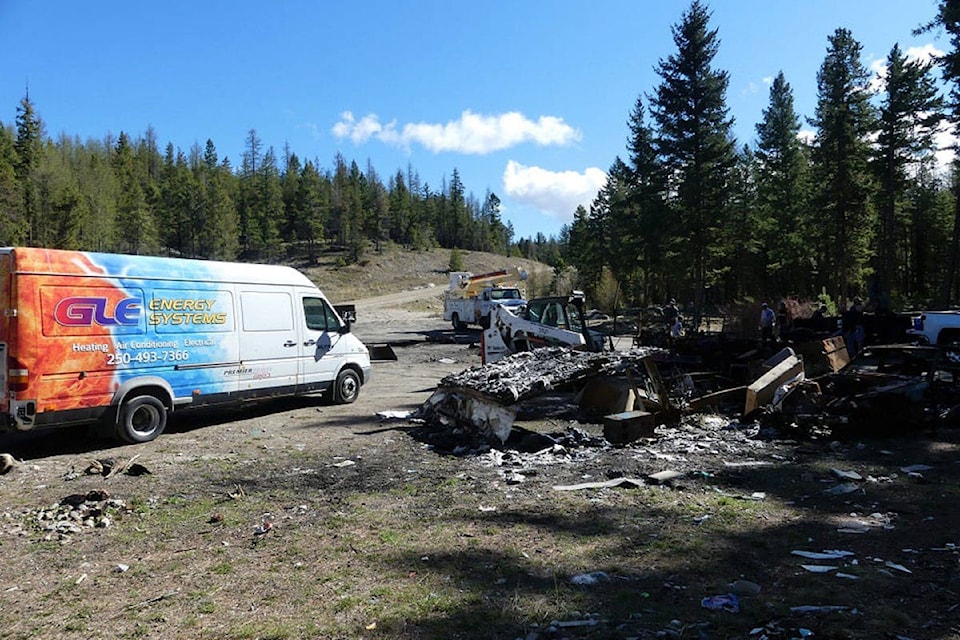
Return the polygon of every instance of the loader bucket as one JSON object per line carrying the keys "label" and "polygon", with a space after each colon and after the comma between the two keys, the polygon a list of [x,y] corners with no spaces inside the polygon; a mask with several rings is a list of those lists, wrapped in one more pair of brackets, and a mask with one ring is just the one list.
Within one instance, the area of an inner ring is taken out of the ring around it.
{"label": "loader bucket", "polygon": [[367,346],[369,351],[371,361],[397,361],[398,358],[392,346],[388,344],[376,344]]}

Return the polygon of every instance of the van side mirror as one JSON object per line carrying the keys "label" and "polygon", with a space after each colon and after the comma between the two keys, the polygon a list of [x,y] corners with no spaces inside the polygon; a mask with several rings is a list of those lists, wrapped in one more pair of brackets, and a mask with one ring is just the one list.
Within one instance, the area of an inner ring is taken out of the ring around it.
{"label": "van side mirror", "polygon": [[347,323],[351,323],[356,322],[356,309],[355,305],[335,305],[335,309],[338,315]]}
{"label": "van side mirror", "polygon": [[335,310],[344,322],[337,333],[344,334],[351,332],[351,324],[356,322],[356,310],[355,305],[336,305]]}

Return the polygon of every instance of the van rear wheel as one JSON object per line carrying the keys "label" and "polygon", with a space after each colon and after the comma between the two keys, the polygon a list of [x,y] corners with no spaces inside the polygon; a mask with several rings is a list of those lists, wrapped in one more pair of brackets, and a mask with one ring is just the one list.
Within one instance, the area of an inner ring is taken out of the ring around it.
{"label": "van rear wheel", "polygon": [[122,441],[133,444],[148,442],[155,439],[164,431],[167,419],[167,408],[157,397],[150,395],[140,395],[125,401],[121,407],[117,424],[117,435]]}
{"label": "van rear wheel", "polygon": [[334,393],[333,400],[336,404],[349,404],[354,402],[358,397],[361,384],[358,374],[352,369],[347,368],[341,371],[338,375],[333,389]]}
{"label": "van rear wheel", "polygon": [[466,328],[466,324],[461,320],[458,313],[452,313],[452,323],[454,330],[458,331],[462,330]]}

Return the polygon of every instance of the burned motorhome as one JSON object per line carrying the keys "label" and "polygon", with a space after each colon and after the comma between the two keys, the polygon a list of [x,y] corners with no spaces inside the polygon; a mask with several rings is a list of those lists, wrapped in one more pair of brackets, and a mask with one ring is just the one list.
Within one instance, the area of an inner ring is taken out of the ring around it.
{"label": "burned motorhome", "polygon": [[784,400],[780,409],[781,415],[799,426],[823,425],[835,432],[855,431],[859,433],[905,433],[955,420],[960,403],[960,348],[898,344],[866,347],[843,368],[800,385]]}
{"label": "burned motorhome", "polygon": [[[899,344],[864,347],[852,361],[843,336],[829,331],[829,319],[817,327],[799,325],[788,340],[781,337],[769,343],[728,335],[722,331],[693,333],[664,347],[634,346],[628,350],[591,353],[561,346],[533,349],[444,377],[433,396],[419,409],[418,417],[451,443],[484,443],[496,447],[517,436],[517,422],[566,419],[572,424],[601,425],[608,444],[623,445],[664,434],[655,427],[680,424],[681,417],[704,413],[725,416],[734,423],[756,424],[795,436],[800,432],[825,429],[833,434],[909,432],[953,419],[960,404],[960,348]],[[888,323],[899,332],[900,319]]]}
{"label": "burned motorhome", "polygon": [[638,408],[665,421],[675,415],[669,392],[652,359],[662,350],[650,348],[619,352],[589,353],[562,347],[550,347],[515,354],[496,362],[443,377],[436,391],[420,409],[418,417],[461,434],[467,439],[503,443],[509,438],[514,422],[525,406],[551,393],[551,403],[569,405],[571,411],[581,416],[592,413],[596,423],[605,415],[634,411]]}

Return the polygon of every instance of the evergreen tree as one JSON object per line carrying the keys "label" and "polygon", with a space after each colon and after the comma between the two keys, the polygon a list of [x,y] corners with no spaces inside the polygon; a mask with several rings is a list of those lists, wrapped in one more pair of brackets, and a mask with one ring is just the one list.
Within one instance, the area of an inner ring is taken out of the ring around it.
{"label": "evergreen tree", "polygon": [[24,235],[24,228],[21,220],[22,202],[22,191],[19,187],[16,168],[16,156],[13,133],[0,123],[0,245],[7,246],[22,244]]}
{"label": "evergreen tree", "polygon": [[870,103],[869,75],[860,60],[861,46],[847,29],[840,28],[830,36],[827,54],[817,76],[818,100],[812,124],[818,129],[813,154],[819,193],[817,199],[819,218],[815,223],[820,241],[819,258],[821,276],[826,278],[824,285],[833,298],[844,303],[849,296],[862,291],[866,278],[871,246],[872,212],[869,203],[873,187],[868,164],[870,153],[868,137],[874,129],[874,111]]}
{"label": "evergreen tree", "polygon": [[[942,27],[949,36],[950,50],[937,59],[944,80],[949,86],[947,105],[948,117],[956,136],[960,117],[960,0],[940,0],[937,7],[937,14],[930,23],[917,30],[918,33],[930,30],[936,27]],[[954,286],[958,283],[957,271],[960,266],[960,181],[953,180],[954,212],[950,245],[946,255],[945,274],[939,296],[939,306],[947,306],[955,300]],[[957,171],[957,159],[955,159],[954,175]]]}
{"label": "evergreen tree", "polygon": [[754,258],[754,268],[766,277],[756,282],[765,294],[813,293],[808,276],[811,270],[809,250],[805,241],[808,231],[808,164],[799,138],[800,120],[795,111],[792,88],[781,71],[775,78],[769,91],[769,103],[756,127],[758,138],[756,150],[757,170],[756,187],[757,209],[751,220],[748,250]]}
{"label": "evergreen tree", "polygon": [[118,177],[119,189],[117,210],[118,250],[135,254],[152,254],[157,251],[159,244],[152,214],[149,210],[146,198],[137,174],[133,152],[127,133],[121,132],[117,142],[113,160],[114,170]]}
{"label": "evergreen tree", "polygon": [[415,237],[416,221],[414,215],[415,208],[413,201],[414,197],[407,185],[402,172],[399,170],[391,179],[388,186],[388,199],[389,235],[390,239],[407,247],[412,245]]}
{"label": "evergreen tree", "polygon": [[274,150],[271,146],[264,156],[256,179],[258,211],[259,235],[263,243],[262,249],[268,259],[275,259],[280,255],[282,241],[281,234],[281,228],[284,222],[284,213],[283,190],[280,173]]}
{"label": "evergreen tree", "polygon": [[313,163],[309,161],[304,166],[301,173],[296,198],[296,208],[298,212],[297,225],[297,237],[306,244],[308,261],[312,264],[316,264],[319,251],[322,246],[326,221],[330,211],[330,181],[322,179]]}
{"label": "evergreen tree", "polygon": [[302,239],[298,236],[299,221],[305,214],[298,209],[297,195],[299,191],[302,168],[298,156],[285,147],[285,166],[281,176],[282,194],[284,217],[281,227],[281,236],[289,242],[296,242]]}
{"label": "evergreen tree", "polygon": [[687,274],[685,283],[693,288],[697,309],[701,307],[705,287],[716,279],[725,267],[728,249],[723,243],[729,194],[727,189],[730,172],[735,162],[734,147],[731,131],[733,120],[728,114],[725,98],[729,80],[728,73],[713,68],[712,62],[719,49],[717,30],[708,28],[710,13],[699,0],[695,0],[672,31],[677,52],[658,63],[656,71],[662,80],[651,101],[651,112],[659,130],[655,148],[671,179],[667,186],[678,229],[670,240],[674,271]]}
{"label": "evergreen tree", "polygon": [[44,226],[41,216],[40,189],[38,173],[43,151],[43,125],[35,110],[28,93],[21,101],[17,109],[16,121],[15,162],[15,176],[20,186],[23,220],[26,225],[25,238],[31,245],[41,245]]}
{"label": "evergreen tree", "polygon": [[120,183],[110,158],[111,150],[109,142],[92,141],[86,144],[80,156],[78,166],[78,182],[82,196],[86,204],[87,219],[81,232],[80,247],[87,250],[104,251],[115,251],[120,249],[117,237],[117,220],[120,197]]}
{"label": "evergreen tree", "polygon": [[[745,294],[767,291],[771,265],[767,261],[767,253],[758,237],[760,230],[772,226],[769,221],[765,226],[759,214],[757,183],[758,185],[759,162],[749,146],[744,145],[737,157],[737,162],[731,174],[729,218],[724,230],[728,237],[727,244],[741,249],[732,253],[729,259],[729,268],[724,277],[723,298],[732,299]],[[715,296],[711,294],[711,302],[716,302]]]}
{"label": "evergreen tree", "polygon": [[377,253],[382,250],[382,241],[387,238],[388,210],[387,194],[372,163],[368,160],[365,178],[365,196],[364,208],[366,212],[366,227],[364,231],[365,237],[372,239]]}
{"label": "evergreen tree", "polygon": [[917,61],[909,62],[898,46],[894,45],[888,56],[885,84],[886,94],[880,113],[880,129],[877,141],[876,166],[880,187],[879,224],[876,245],[876,300],[881,308],[890,309],[890,294],[904,286],[904,251],[907,240],[903,204],[908,180],[907,169],[935,152],[934,136],[941,117],[942,100],[930,72],[930,65]]}
{"label": "evergreen tree", "polygon": [[637,256],[642,297],[645,302],[659,302],[667,297],[666,262],[666,240],[677,230],[671,226],[672,221],[665,202],[666,178],[656,150],[654,133],[646,122],[642,98],[638,97],[628,119],[630,136],[627,146],[629,153],[629,181],[630,189],[626,216],[618,217],[620,230],[627,238],[627,243],[632,243]]}
{"label": "evergreen tree", "polygon": [[577,207],[570,229],[569,252],[571,262],[575,265],[579,271],[584,287],[591,292],[599,282],[604,264],[604,236],[601,223],[591,214],[595,207],[591,207],[590,213],[582,205]]}
{"label": "evergreen tree", "polygon": [[237,204],[240,247],[243,254],[255,254],[263,248],[264,243],[259,222],[258,208],[261,204],[258,187],[258,177],[260,173],[260,167],[263,156],[262,143],[255,130],[251,129],[248,133],[243,154],[239,176],[239,188]]}

